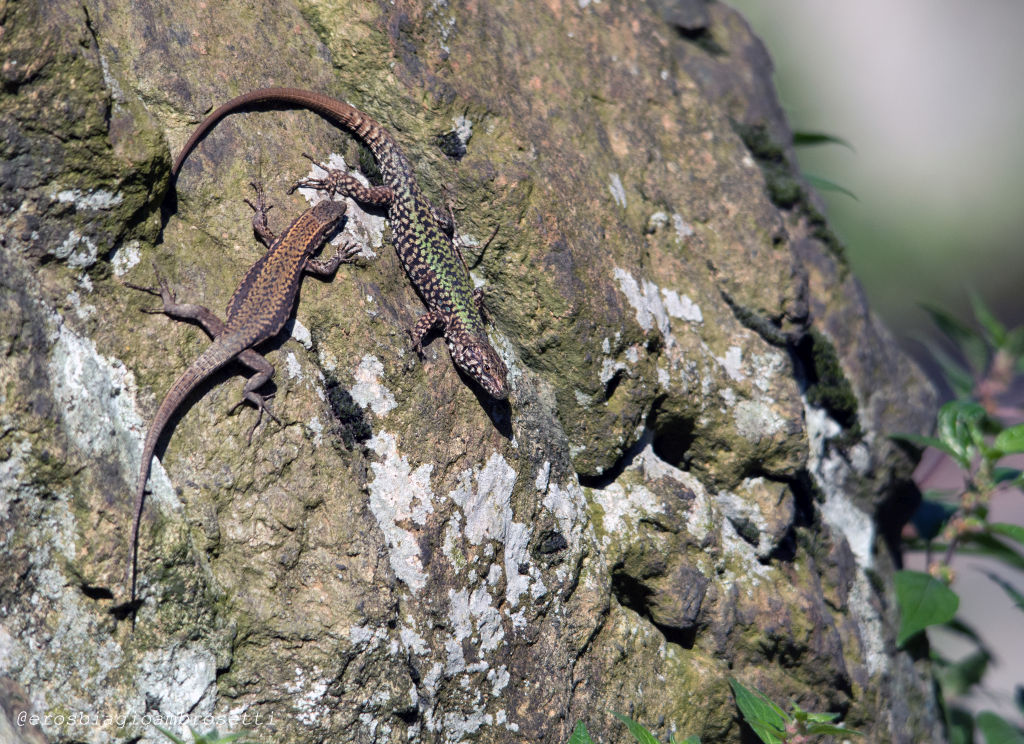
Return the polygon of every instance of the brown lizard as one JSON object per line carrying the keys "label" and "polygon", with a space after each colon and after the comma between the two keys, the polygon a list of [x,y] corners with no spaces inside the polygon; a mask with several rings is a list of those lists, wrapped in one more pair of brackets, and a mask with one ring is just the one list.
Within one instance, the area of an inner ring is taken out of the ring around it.
{"label": "brown lizard", "polygon": [[199,305],[178,303],[165,282],[158,276],[159,289],[127,285],[160,297],[163,301],[163,309],[146,312],[164,313],[178,319],[195,321],[214,341],[174,382],[157,411],[145,440],[137,485],[133,526],[130,540],[131,560],[128,569],[131,601],[134,602],[137,565],[137,540],[148,474],[156,446],[165,426],[177,408],[204,379],[235,358],[257,373],[244,385],[243,398],[234,408],[248,400],[258,408],[259,416],[249,433],[249,441],[265,412],[276,421],[265,400],[256,390],[272,378],[274,368],[253,346],[276,335],[284,326],[292,312],[303,274],[307,273],[329,278],[341,263],[352,261],[359,248],[351,244],[340,246],[332,258],[316,260],[311,257],[345,217],[346,205],[343,201],[322,200],[304,212],[277,238],[271,232],[267,219],[268,207],[261,187],[254,183],[256,202],[246,201],[255,211],[252,221],[254,232],[269,249],[247,272],[228,304],[226,318],[223,322],[207,308]]}
{"label": "brown lizard", "polygon": [[326,178],[305,180],[298,185],[325,189],[354,198],[360,204],[387,207],[394,247],[410,280],[428,308],[411,331],[414,349],[420,351],[423,339],[433,328],[440,328],[455,364],[497,401],[508,398],[507,368],[489,341],[481,315],[482,291],[474,289],[466,264],[452,238],[454,227],[452,221],[435,210],[420,189],[409,161],[388,131],[373,119],[348,104],[318,93],[289,88],[267,88],[246,93],[225,103],[203,120],[187,141],[172,167],[172,175],[176,177],[189,153],[217,121],[234,111],[263,104],[292,105],[311,110],[351,132],[371,150],[379,165],[384,185],[370,188],[340,170],[330,170]]}

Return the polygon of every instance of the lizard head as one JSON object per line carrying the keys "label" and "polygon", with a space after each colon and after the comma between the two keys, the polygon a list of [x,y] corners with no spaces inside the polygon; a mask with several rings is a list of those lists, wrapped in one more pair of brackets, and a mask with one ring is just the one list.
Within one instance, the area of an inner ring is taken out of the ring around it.
{"label": "lizard head", "polygon": [[464,337],[450,340],[448,346],[454,362],[496,400],[505,400],[508,396],[507,369],[501,358],[486,339],[482,340]]}

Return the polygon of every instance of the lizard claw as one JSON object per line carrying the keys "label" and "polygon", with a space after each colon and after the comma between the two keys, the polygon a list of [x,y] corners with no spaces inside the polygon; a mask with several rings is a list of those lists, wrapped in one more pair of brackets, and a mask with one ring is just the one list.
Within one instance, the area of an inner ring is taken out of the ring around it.
{"label": "lizard claw", "polygon": [[252,402],[256,407],[258,412],[258,416],[256,421],[250,429],[247,436],[247,445],[251,445],[252,437],[262,421],[264,412],[271,419],[280,426],[283,426],[282,422],[270,409],[265,402],[275,396],[273,393],[263,396],[250,391],[246,393],[244,397],[230,409],[229,415],[234,413],[238,408],[248,402]]}
{"label": "lizard claw", "polygon": [[162,298],[164,309],[156,310],[143,308],[142,312],[153,314],[160,314],[165,312],[166,308],[177,303],[174,293],[170,289],[166,281],[160,274],[155,262],[153,262],[153,268],[159,287],[157,288],[138,285],[126,281],[124,286]]}
{"label": "lizard claw", "polygon": [[354,242],[348,242],[340,245],[337,251],[337,255],[341,263],[350,263],[357,260],[362,250],[362,246]]}
{"label": "lizard claw", "polygon": [[262,182],[254,181],[249,183],[256,192],[255,202],[245,198],[245,203],[253,209],[252,226],[254,233],[258,238],[268,249],[275,239],[275,235],[269,226],[268,213],[274,206],[267,204]]}

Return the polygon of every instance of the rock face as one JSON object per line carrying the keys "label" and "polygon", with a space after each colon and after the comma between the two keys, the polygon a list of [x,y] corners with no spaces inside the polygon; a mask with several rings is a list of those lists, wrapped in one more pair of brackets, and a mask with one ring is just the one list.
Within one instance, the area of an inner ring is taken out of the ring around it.
{"label": "rock face", "polygon": [[[6,729],[30,742],[162,741],[154,727],[247,730],[262,742],[564,742],[579,718],[604,742],[627,739],[608,711],[628,713],[664,738],[699,734],[705,743],[741,740],[729,676],[808,709],[837,711],[872,742],[934,740],[938,717],[924,670],[895,649],[889,537],[913,502],[909,461],[885,435],[924,428],[933,393],[869,312],[834,239],[792,166],[788,128],[771,93],[769,60],[740,17],[720,3],[279,1],[9,1],[3,6],[0,197],[0,653]],[[253,409],[227,414],[241,394],[240,368],[227,368],[188,401],[157,453],[139,541],[141,605],[133,622],[124,601],[132,495],[145,428],[172,381],[208,344],[200,329],[143,311],[156,301],[125,284],[154,284],[154,262],[181,299],[219,310],[261,250],[250,234],[247,182],[259,178],[276,204],[271,223],[279,229],[307,203],[285,189],[310,171],[301,152],[373,166],[352,138],[307,111],[261,110],[231,116],[198,146],[172,189],[168,164],[200,117],[232,95],[269,84],[327,91],[367,111],[395,133],[434,204],[450,204],[473,276],[485,284],[492,339],[510,367],[511,404],[496,405],[457,373],[440,339],[418,360],[406,334],[424,308],[397,263],[382,216],[351,208],[348,231],[367,246],[363,265],[343,267],[332,282],[305,281],[292,330],[265,348],[276,371],[275,415],[246,447]],[[41,715],[37,727],[19,724],[18,709]]]}

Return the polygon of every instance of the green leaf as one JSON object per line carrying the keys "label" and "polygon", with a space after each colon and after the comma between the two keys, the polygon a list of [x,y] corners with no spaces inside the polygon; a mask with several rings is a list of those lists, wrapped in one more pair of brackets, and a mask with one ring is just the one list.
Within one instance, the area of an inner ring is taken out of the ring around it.
{"label": "green leaf", "polygon": [[960,460],[957,452],[942,441],[936,438],[922,435],[907,433],[897,433],[889,435],[890,439],[898,441],[904,441],[914,445],[922,449],[926,447],[932,447],[943,452],[956,460]]}
{"label": "green leaf", "polygon": [[946,446],[964,470],[969,469],[973,458],[978,449],[984,445],[984,429],[988,415],[984,408],[976,402],[955,400],[946,403],[939,410],[937,420],[937,436]]}
{"label": "green leaf", "polygon": [[1018,591],[1014,586],[1004,579],[991,572],[986,572],[986,575],[995,583],[1001,587],[1008,596],[1014,603],[1018,609],[1024,610],[1024,594]]}
{"label": "green leaf", "polygon": [[809,722],[818,723],[830,723],[839,718],[839,713],[817,713],[805,711],[794,701],[791,705],[791,716],[799,723],[805,723]]}
{"label": "green leaf", "polygon": [[[1012,567],[1024,570],[1024,557],[990,533],[972,533],[961,536],[957,549],[957,553],[976,555],[983,555],[992,557]],[[937,543],[932,546],[937,550],[945,549],[945,545]]]}
{"label": "green leaf", "polygon": [[855,193],[844,187],[839,185],[834,182],[819,176],[805,173],[804,177],[810,185],[820,191],[829,191],[838,192],[848,196],[859,202],[859,200]]}
{"label": "green leaf", "polygon": [[987,339],[994,348],[1001,348],[1007,340],[1007,332],[1005,326],[997,319],[977,293],[970,291],[969,297],[975,317],[987,335]]}
{"label": "green leaf", "polygon": [[585,726],[584,722],[581,720],[577,722],[573,732],[568,741],[567,744],[594,744]]}
{"label": "green leaf", "polygon": [[807,720],[814,723],[830,723],[839,718],[839,713],[807,713]]}
{"label": "green leaf", "polygon": [[844,737],[850,735],[862,735],[862,732],[829,723],[813,723],[807,727],[806,733],[811,735],[818,736],[832,735],[838,737]]}
{"label": "green leaf", "polygon": [[1003,348],[1008,353],[1013,357],[1017,358],[1019,362],[1024,360],[1024,326],[1018,326],[1008,332]]}
{"label": "green leaf", "polygon": [[1024,424],[1019,424],[1006,429],[999,433],[994,442],[993,446],[1003,454],[1014,454],[1024,452]]}
{"label": "green leaf", "polygon": [[986,744],[1024,744],[1024,734],[1017,728],[993,712],[983,711],[976,716],[976,724],[984,736]]}
{"label": "green leaf", "polygon": [[799,131],[793,132],[793,144],[798,147],[803,146],[814,146],[826,144],[836,144],[844,146],[853,151],[855,151],[852,145],[847,141],[837,136],[821,132]]}
{"label": "green leaf", "polygon": [[983,337],[978,332],[944,310],[930,305],[922,305],[923,309],[930,315],[933,321],[963,354],[971,369],[977,373],[982,374],[987,369],[991,352]]}
{"label": "green leaf", "polygon": [[949,744],[974,744],[974,718],[970,712],[958,707],[948,706],[946,710],[946,726]]}
{"label": "green leaf", "polygon": [[1007,537],[1024,546],[1024,526],[1007,523],[990,523],[988,527],[991,532]]}
{"label": "green leaf", "polygon": [[974,392],[975,378],[962,362],[955,360],[951,357],[935,343],[928,343],[927,350],[939,365],[945,378],[959,399],[971,399]]}
{"label": "green leaf", "polygon": [[902,648],[905,641],[930,625],[942,624],[953,618],[959,605],[959,597],[944,584],[925,573],[903,570],[895,573],[895,583],[897,599],[901,612],[901,620],[896,644]]}
{"label": "green leaf", "polygon": [[614,716],[626,725],[630,732],[639,744],[660,744],[653,734],[640,724],[632,719],[619,713],[613,713]]}
{"label": "green leaf", "polygon": [[733,690],[735,699],[745,721],[764,744],[783,744],[786,725],[791,719],[779,706],[758,691],[749,689],[744,686],[736,679],[730,677],[730,684]]}
{"label": "green leaf", "polygon": [[991,658],[986,650],[978,650],[962,659],[943,668],[939,675],[944,697],[949,698],[965,694],[975,685],[979,683],[987,669]]}
{"label": "green leaf", "polygon": [[993,468],[992,476],[995,483],[999,484],[1021,479],[1024,472],[1018,469],[1009,467],[1000,466]]}

